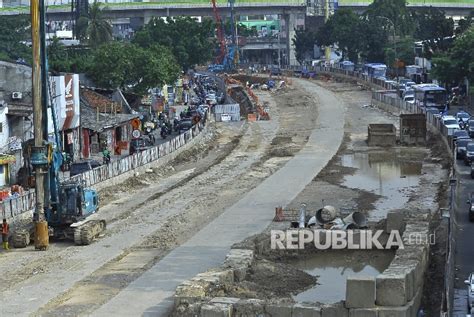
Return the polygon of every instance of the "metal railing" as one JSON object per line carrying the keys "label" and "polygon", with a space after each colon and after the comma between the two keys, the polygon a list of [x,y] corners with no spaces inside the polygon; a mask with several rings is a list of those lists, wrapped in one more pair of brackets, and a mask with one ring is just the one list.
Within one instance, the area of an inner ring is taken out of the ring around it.
{"label": "metal railing", "polygon": [[[103,165],[72,177],[69,179],[79,181],[84,183],[86,187],[89,187],[145,165],[155,161],[175,151],[183,146],[199,135],[204,128],[203,124],[200,122],[191,129],[164,143],[126,157],[113,161],[107,165]],[[1,202],[0,203],[3,218],[9,219],[31,210],[35,208],[35,191],[32,189],[19,196],[10,198]]]}

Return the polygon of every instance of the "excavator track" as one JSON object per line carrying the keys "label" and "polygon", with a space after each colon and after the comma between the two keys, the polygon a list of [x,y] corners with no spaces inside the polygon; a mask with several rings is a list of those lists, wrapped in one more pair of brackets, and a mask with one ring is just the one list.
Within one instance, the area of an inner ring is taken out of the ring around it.
{"label": "excavator track", "polygon": [[74,241],[76,245],[88,245],[92,243],[94,239],[96,239],[106,228],[106,224],[105,220],[91,220],[79,226],[74,228]]}

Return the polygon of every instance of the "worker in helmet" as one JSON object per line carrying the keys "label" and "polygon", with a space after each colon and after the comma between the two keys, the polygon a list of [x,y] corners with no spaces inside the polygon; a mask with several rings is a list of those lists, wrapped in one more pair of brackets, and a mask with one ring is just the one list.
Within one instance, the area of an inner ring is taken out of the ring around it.
{"label": "worker in helmet", "polygon": [[9,230],[9,226],[5,218],[3,218],[2,227],[2,235],[3,249],[8,250],[9,250],[8,239]]}

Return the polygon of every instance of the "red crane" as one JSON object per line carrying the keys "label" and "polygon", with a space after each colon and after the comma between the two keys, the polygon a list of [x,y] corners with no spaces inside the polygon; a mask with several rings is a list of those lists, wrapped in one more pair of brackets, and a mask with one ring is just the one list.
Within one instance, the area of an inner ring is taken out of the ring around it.
{"label": "red crane", "polygon": [[222,64],[226,54],[226,45],[222,22],[216,2],[216,0],[211,0],[213,8],[214,15],[216,22],[217,33],[219,44],[219,54],[216,58],[216,64]]}

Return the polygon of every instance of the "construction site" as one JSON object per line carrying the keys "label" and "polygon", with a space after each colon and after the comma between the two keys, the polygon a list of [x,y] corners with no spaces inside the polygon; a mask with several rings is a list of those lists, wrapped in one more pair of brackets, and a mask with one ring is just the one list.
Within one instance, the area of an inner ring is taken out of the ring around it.
{"label": "construction site", "polygon": [[[446,205],[446,184],[448,176],[444,146],[429,131],[426,144],[405,146],[399,141],[400,116],[373,106],[370,91],[360,84],[325,77],[318,80],[286,79],[290,84],[272,90],[252,89],[255,99],[268,110],[269,120],[209,123],[198,136],[178,150],[151,163],[130,175],[103,181],[96,186],[100,200],[100,219],[106,220],[107,228],[88,246],[78,246],[66,241],[51,242],[46,252],[35,252],[33,245],[1,253],[2,315],[68,316],[87,315],[102,316],[147,314],[161,316],[415,316],[420,305],[436,310],[436,304],[442,288],[425,276],[442,273],[444,242],[439,238],[432,245],[428,236],[440,228],[440,209]],[[280,250],[271,248],[271,230],[311,230],[319,226],[322,231],[343,230],[359,233],[365,230],[383,230],[382,245],[392,230],[400,231],[405,248],[377,250],[318,250],[310,243],[302,250]],[[368,130],[370,124],[386,124],[394,137],[394,144],[370,144]],[[309,226],[308,219],[326,206],[332,206],[327,222]],[[302,203],[307,220],[297,229]],[[339,225],[351,222],[346,218],[355,213],[358,219],[353,226]],[[26,216],[12,223],[13,228],[30,219]],[[262,82],[261,78],[246,78],[255,83]],[[424,295],[423,289],[428,285],[430,292]],[[250,104],[255,101],[245,93]]]}

